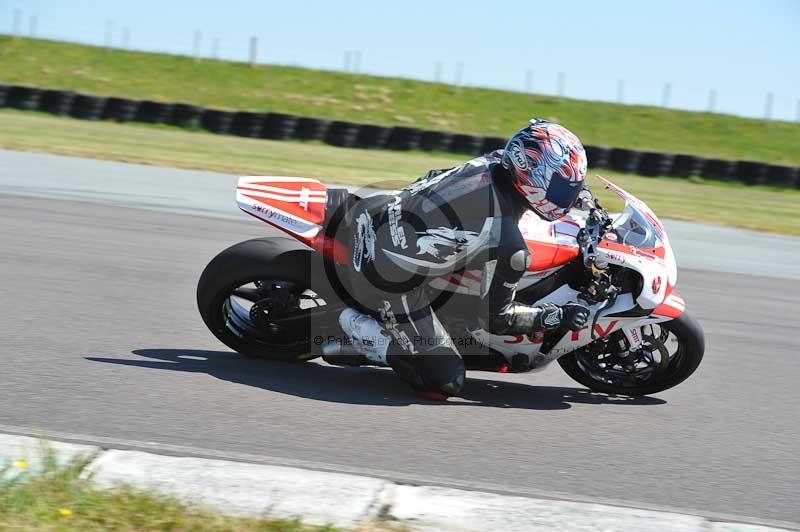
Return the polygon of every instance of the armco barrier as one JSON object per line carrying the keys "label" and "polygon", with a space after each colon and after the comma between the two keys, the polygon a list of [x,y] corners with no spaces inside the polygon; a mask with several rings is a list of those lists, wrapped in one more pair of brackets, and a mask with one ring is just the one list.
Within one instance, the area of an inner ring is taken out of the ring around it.
{"label": "armco barrier", "polygon": [[141,103],[139,100],[111,97],[106,102],[102,115],[102,119],[112,120],[120,122],[132,121],[136,117],[138,109]]}
{"label": "armco barrier", "polygon": [[[350,147],[437,151],[471,155],[489,152],[503,147],[507,139],[420,129],[404,126],[393,127],[337,121],[277,113],[242,112],[208,109],[190,104],[135,100],[116,97],[104,97],[24,86],[0,84],[0,107],[44,111],[55,114],[67,114],[80,119],[103,119],[121,122],[138,121],[149,123],[165,123],[187,128],[199,126],[211,132],[280,140],[292,139],[318,141],[338,146]],[[585,145],[589,168],[606,168],[622,172],[653,176],[662,175],[686,178],[694,176],[720,180],[735,180],[750,184],[766,184],[784,187],[800,187],[800,167],[771,165],[759,162],[709,159],[691,155],[639,151],[630,149]]]}
{"label": "armco barrier", "polygon": [[90,120],[99,120],[102,116],[104,108],[107,102],[107,98],[89,95],[77,94],[73,101],[69,112],[70,116],[81,119]]}
{"label": "armco barrier", "polygon": [[67,115],[71,107],[72,103],[76,96],[75,92],[58,90],[45,90],[42,95],[39,104],[39,110],[59,116]]}

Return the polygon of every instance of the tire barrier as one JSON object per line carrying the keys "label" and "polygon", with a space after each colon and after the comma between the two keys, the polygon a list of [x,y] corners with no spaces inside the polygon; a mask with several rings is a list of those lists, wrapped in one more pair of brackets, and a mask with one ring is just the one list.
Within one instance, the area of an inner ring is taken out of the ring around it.
{"label": "tire barrier", "polygon": [[738,161],[735,171],[735,179],[752,185],[764,184],[766,183],[767,165],[763,163],[751,161]]}
{"label": "tire barrier", "polygon": [[228,134],[230,131],[234,116],[234,112],[212,109],[205,109],[200,118],[200,126],[207,131],[217,134]]}
{"label": "tire barrier", "polygon": [[585,148],[589,168],[609,168],[609,161],[611,149],[606,147],[587,145]]}
{"label": "tire barrier", "polygon": [[331,124],[331,121],[322,119],[307,117],[299,117],[295,131],[295,138],[301,140],[321,141],[325,139],[328,130]]}
{"label": "tire barrier", "polygon": [[375,125],[362,125],[358,133],[356,140],[356,147],[369,149],[384,148],[392,131],[392,129],[388,127]]}
{"label": "tire barrier", "polygon": [[133,121],[137,114],[141,101],[123,98],[110,97],[106,102],[106,105],[103,111],[102,118],[119,122]]}
{"label": "tire barrier", "polygon": [[75,92],[58,90],[45,90],[42,95],[39,105],[40,110],[54,115],[61,116],[68,114],[71,107],[72,103],[76,96]]}
{"label": "tire barrier", "polygon": [[733,161],[717,159],[705,159],[700,172],[700,174],[703,178],[716,179],[716,180],[731,181],[735,176],[737,163]]}
{"label": "tire barrier", "polygon": [[786,187],[800,188],[800,168],[781,165],[768,165],[766,174],[767,176],[767,183],[769,184]]}
{"label": "tire barrier", "polygon": [[81,94],[77,94],[72,103],[69,113],[69,115],[75,118],[87,120],[98,120],[102,118],[104,109],[108,99],[104,97],[93,96]]}
{"label": "tire barrier", "polygon": [[276,113],[267,113],[264,117],[261,133],[262,138],[277,140],[289,140],[293,138],[298,122],[298,117],[291,115]]}
{"label": "tire barrier", "polygon": [[0,84],[0,108],[5,107],[7,94],[10,88],[10,86],[4,84]]}
{"label": "tire barrier", "polygon": [[422,131],[416,128],[404,127],[393,127],[386,143],[386,148],[405,151],[419,149]]}
{"label": "tire barrier", "polygon": [[264,117],[263,113],[249,112],[235,112],[230,128],[230,132],[235,135],[239,136],[256,138],[260,136]]}
{"label": "tire barrier", "polygon": [[[506,138],[488,137],[441,131],[432,131],[403,126],[394,127],[329,120],[278,113],[239,112],[210,109],[184,103],[168,103],[99,96],[25,86],[0,84],[0,106],[93,120],[100,118],[119,122],[138,121],[149,123],[165,123],[186,128],[200,127],[213,133],[281,140],[323,141],[336,146],[401,150],[418,149],[472,155],[486,153],[505,146]],[[674,154],[585,145],[589,168],[606,168],[621,172],[654,176],[661,175],[686,178],[694,176],[725,181],[737,180],[751,185],[765,184],[800,189],[800,167],[768,164],[759,162],[710,159],[684,154]]]}
{"label": "tire barrier", "polygon": [[485,137],[483,144],[481,148],[481,153],[488,153],[494,151],[498,149],[504,149],[504,148],[508,141],[508,139],[501,137]]}
{"label": "tire barrier", "polygon": [[699,175],[703,165],[703,159],[695,156],[683,154],[676,154],[674,156],[672,168],[670,175],[678,177],[690,177]]}
{"label": "tire barrier", "polygon": [[481,136],[461,134],[454,135],[450,150],[455,153],[463,153],[469,155],[481,155],[485,137]]}
{"label": "tire barrier", "polygon": [[140,122],[155,124],[160,124],[165,122],[170,113],[172,108],[172,104],[147,100],[143,100],[140,104],[135,115],[134,120]]}
{"label": "tire barrier", "polygon": [[345,147],[347,148],[354,147],[359,133],[359,125],[343,121],[335,121],[330,124],[324,139],[325,143],[339,147]]}
{"label": "tire barrier", "polygon": [[655,152],[643,152],[639,164],[638,171],[641,175],[648,176],[663,176],[670,175],[674,161],[674,157],[670,154]]}
{"label": "tire barrier", "polygon": [[638,171],[639,165],[641,159],[642,153],[633,150],[621,148],[612,148],[609,155],[609,167],[613,170],[626,173],[635,173]]}
{"label": "tire barrier", "polygon": [[423,150],[428,151],[449,152],[453,140],[454,134],[449,132],[433,131],[422,131],[420,138],[419,147]]}
{"label": "tire barrier", "polygon": [[30,111],[35,111],[39,109],[39,105],[43,90],[38,88],[19,86],[11,86],[8,91],[6,98],[6,104],[8,107]]}
{"label": "tire barrier", "polygon": [[174,126],[188,128],[193,128],[198,126],[201,115],[203,111],[202,107],[190,104],[181,103],[177,103],[173,105],[170,113],[166,119],[166,123]]}

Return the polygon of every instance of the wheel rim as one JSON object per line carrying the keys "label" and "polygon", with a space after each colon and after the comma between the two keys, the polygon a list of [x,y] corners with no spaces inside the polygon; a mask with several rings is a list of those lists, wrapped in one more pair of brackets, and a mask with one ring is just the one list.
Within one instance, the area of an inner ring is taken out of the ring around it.
{"label": "wheel rim", "polygon": [[628,352],[618,347],[625,336],[619,331],[604,341],[592,344],[575,352],[575,358],[579,369],[592,379],[603,384],[629,390],[651,386],[669,379],[680,370],[685,361],[684,348],[676,334],[662,324],[652,324],[641,328],[643,343],[642,349],[636,352]]}
{"label": "wheel rim", "polygon": [[277,279],[256,279],[233,287],[224,298],[222,304],[222,313],[225,326],[235,336],[273,348],[277,347],[288,348],[307,346],[309,341],[309,319],[315,310],[327,304],[320,296],[311,290],[292,281]]}

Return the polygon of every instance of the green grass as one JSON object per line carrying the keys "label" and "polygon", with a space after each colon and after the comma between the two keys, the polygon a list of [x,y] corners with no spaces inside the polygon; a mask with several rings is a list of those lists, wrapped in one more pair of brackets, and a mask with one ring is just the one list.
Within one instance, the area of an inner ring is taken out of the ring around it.
{"label": "green grass", "polygon": [[[279,142],[187,131],[168,127],[81,121],[42,114],[5,110],[0,112],[0,147],[167,166],[213,170],[235,174],[288,175],[311,177],[330,182],[390,188],[400,186],[425,173],[428,169],[450,167],[465,159],[454,155],[337,148],[315,143]],[[670,178],[653,178],[604,172],[605,176],[644,200],[662,217],[699,221],[795,235],[800,235],[800,191]],[[590,177],[590,183],[608,208],[619,208],[620,202],[607,191],[599,190],[598,182]]]}
{"label": "green grass", "polygon": [[458,88],[443,84],[279,66],[259,66],[254,69],[243,63],[207,60],[196,62],[187,57],[112,50],[82,45],[0,36],[0,82],[21,84],[168,101],[183,101],[221,108],[278,111],[319,117],[391,125],[410,125],[418,127],[506,137],[533,115],[562,122],[589,144],[685,153],[734,159],[748,159],[785,164],[800,165],[800,124],[755,120],[715,114],[666,110],[644,106],[628,106],[486,89]]}
{"label": "green grass", "polygon": [[88,530],[129,531],[153,531],[272,532],[297,532],[324,531],[335,532],[335,528],[307,526],[298,521],[261,518],[245,518],[225,516],[208,510],[193,507],[171,497],[145,492],[124,486],[110,490],[96,490],[89,479],[83,478],[82,474],[87,464],[87,459],[81,458],[64,465],[57,465],[53,452],[43,451],[43,467],[36,471],[28,471],[26,462],[19,460],[0,471],[0,530],[84,532]]}

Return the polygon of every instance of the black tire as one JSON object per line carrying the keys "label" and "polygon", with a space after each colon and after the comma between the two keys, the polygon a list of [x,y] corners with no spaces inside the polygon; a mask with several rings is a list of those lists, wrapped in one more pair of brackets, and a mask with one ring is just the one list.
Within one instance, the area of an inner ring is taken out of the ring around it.
{"label": "black tire", "polygon": [[101,118],[121,122],[132,121],[135,117],[141,102],[138,100],[123,98],[112,97],[107,100]]}
{"label": "black tire", "polygon": [[386,147],[392,150],[401,150],[403,151],[419,149],[422,131],[416,128],[402,127],[394,127],[391,132],[387,140]]}
{"label": "black tire", "polygon": [[674,159],[671,154],[656,152],[643,152],[639,167],[639,174],[646,176],[665,176],[671,174]]}
{"label": "black tire", "polygon": [[320,141],[324,140],[331,125],[331,121],[327,120],[309,117],[300,117],[297,122],[294,134],[294,138],[299,140],[316,141]]}
{"label": "black tire", "polygon": [[5,107],[6,105],[7,95],[9,91],[10,87],[9,85],[1,84],[0,85],[0,108]]}
{"label": "black tire", "polygon": [[700,175],[705,178],[727,181],[733,180],[735,176],[737,163],[734,161],[718,159],[706,159],[703,164]]}
{"label": "black tire", "polygon": [[134,120],[140,122],[158,124],[164,123],[171,112],[172,104],[146,100],[141,102],[137,110]]}
{"label": "black tire", "polygon": [[699,175],[704,161],[703,159],[695,156],[683,154],[676,154],[673,159],[673,163],[670,175],[678,177],[691,177]]}
{"label": "black tire", "polygon": [[774,186],[793,188],[800,186],[800,168],[780,165],[769,165],[767,169],[767,183]]}
{"label": "black tire", "polygon": [[470,155],[472,156],[481,154],[485,138],[481,136],[462,134],[457,134],[454,137],[449,151],[453,153],[460,153]]}
{"label": "black tire", "polygon": [[333,146],[350,148],[355,146],[361,125],[344,121],[333,121],[330,125],[325,136],[324,142]]}
{"label": "black tire", "polygon": [[[278,335],[273,343],[247,336],[234,334],[226,323],[226,305],[232,290],[255,280],[276,279],[295,283],[307,288],[311,282],[311,259],[312,251],[290,238],[277,237],[254,239],[236,244],[219,253],[206,267],[200,277],[197,289],[197,305],[203,320],[209,329],[219,340],[232,349],[247,356],[274,360],[301,361],[310,359],[310,320],[301,327],[306,330],[300,339],[289,334]],[[277,344],[277,339],[290,340]]]}
{"label": "black tire", "polygon": [[445,152],[449,151],[454,135],[454,133],[437,131],[422,131],[419,145],[420,149],[427,151],[434,151]]}
{"label": "black tire", "polygon": [[183,103],[177,103],[172,106],[170,114],[166,119],[166,123],[174,126],[186,128],[193,128],[198,126],[200,118],[204,110],[202,107],[195,105]]}
{"label": "black tire", "polygon": [[200,117],[200,124],[203,129],[216,134],[225,134],[229,133],[234,116],[233,112],[214,109],[206,109]]}
{"label": "black tire", "polygon": [[72,103],[69,113],[71,117],[87,120],[98,120],[102,117],[104,109],[107,103],[108,98],[82,94],[77,94]]}
{"label": "black tire", "polygon": [[267,113],[264,117],[261,133],[262,138],[277,140],[288,140],[292,138],[295,132],[298,123],[299,117],[291,115],[276,113]]}
{"label": "black tire", "polygon": [[609,164],[611,149],[606,147],[589,145],[585,147],[588,166],[591,168],[609,168]]}
{"label": "black tire", "polygon": [[230,132],[237,136],[250,137],[255,138],[260,136],[263,122],[264,120],[264,114],[253,112],[236,112],[230,127]]}
{"label": "black tire", "polygon": [[485,137],[483,144],[481,148],[481,153],[489,153],[499,149],[504,149],[508,141],[509,140],[501,137]]}
{"label": "black tire", "polygon": [[42,89],[24,86],[11,86],[8,91],[5,104],[9,107],[29,111],[34,111],[39,109],[39,105],[43,91]]}
{"label": "black tire", "polygon": [[375,149],[384,148],[391,132],[391,128],[383,126],[368,124],[366,124],[361,126],[356,139],[356,146],[360,148]]}
{"label": "black tire", "polygon": [[[679,384],[692,375],[702,361],[705,349],[704,334],[699,324],[690,316],[684,312],[679,318],[660,324],[678,338],[680,349],[680,358],[674,357],[664,374],[663,379],[647,385],[636,387],[627,387],[617,386],[594,379],[584,371],[578,363],[577,355],[573,352],[558,359],[559,364],[570,377],[593,391],[618,395],[639,396],[654,394],[671,388]],[[678,364],[671,372],[670,368],[673,364]]]}
{"label": "black tire", "polygon": [[767,164],[759,162],[749,161],[738,161],[736,168],[735,177],[737,180],[752,185],[762,185],[767,183]]}
{"label": "black tire", "polygon": [[613,170],[626,173],[637,173],[639,169],[639,165],[642,153],[634,150],[619,148],[612,148],[609,157],[609,167]]}
{"label": "black tire", "polygon": [[39,106],[42,111],[59,116],[65,115],[68,113],[76,94],[70,91],[54,90],[46,90],[42,95]]}

